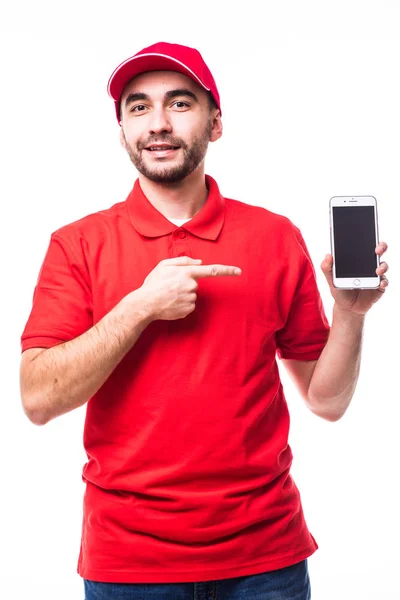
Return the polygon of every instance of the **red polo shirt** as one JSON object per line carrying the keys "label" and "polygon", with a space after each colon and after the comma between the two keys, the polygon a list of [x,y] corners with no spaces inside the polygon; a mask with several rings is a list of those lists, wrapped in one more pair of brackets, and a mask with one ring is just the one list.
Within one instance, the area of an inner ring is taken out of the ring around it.
{"label": "red polo shirt", "polygon": [[200,279],[195,311],[182,320],[152,322],[94,397],[88,401],[83,440],[88,459],[82,470],[87,487],[84,497],[82,539],[77,572],[86,579],[108,582],[156,583],[204,581],[249,575],[288,566],[308,557],[318,548],[305,523],[299,493],[289,472],[293,456],[288,442],[289,416],[275,356],[303,360],[317,360],[326,342],[329,329],[316,284],[313,266],[299,230],[286,218],[262,208],[222,197],[214,179],[206,177],[210,195],[200,212],[182,227],[175,226],[157,211],[145,197],[137,180],[128,199],[53,232],[35,290],[32,310],[22,336],[22,349],[54,346],[83,334],[131,291],[141,286],[148,273],[163,259],[183,255],[202,259],[203,264],[219,263],[241,267],[242,276]]}

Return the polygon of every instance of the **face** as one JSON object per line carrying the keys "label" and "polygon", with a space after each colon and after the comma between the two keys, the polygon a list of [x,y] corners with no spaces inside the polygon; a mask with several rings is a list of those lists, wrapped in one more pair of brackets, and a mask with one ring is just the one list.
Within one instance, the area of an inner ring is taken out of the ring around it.
{"label": "face", "polygon": [[127,151],[132,162],[140,173],[152,181],[160,183],[175,183],[181,181],[203,164],[209,142],[218,139],[222,134],[222,126],[218,109],[211,109],[206,91],[187,76],[173,71],[155,71],[142,74],[133,79],[126,87],[121,98],[121,143]]}

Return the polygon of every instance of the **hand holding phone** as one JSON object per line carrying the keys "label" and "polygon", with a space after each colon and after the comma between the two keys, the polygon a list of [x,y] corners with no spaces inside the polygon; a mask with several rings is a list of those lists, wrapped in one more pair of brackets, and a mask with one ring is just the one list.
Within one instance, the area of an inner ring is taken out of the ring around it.
{"label": "hand holding phone", "polygon": [[374,196],[335,196],[330,199],[331,252],[333,259],[333,285],[339,289],[377,289],[380,284],[380,277],[376,274],[376,270],[379,265],[379,257],[375,252],[378,241],[377,204]]}

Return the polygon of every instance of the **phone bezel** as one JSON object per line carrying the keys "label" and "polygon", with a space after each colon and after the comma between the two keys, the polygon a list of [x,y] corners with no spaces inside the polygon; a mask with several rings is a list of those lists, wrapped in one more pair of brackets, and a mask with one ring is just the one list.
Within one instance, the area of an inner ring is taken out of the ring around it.
{"label": "phone bezel", "polygon": [[[344,207],[361,206],[374,206],[374,216],[376,243],[379,243],[378,228],[377,202],[375,196],[335,196],[330,199],[329,208],[330,224],[331,253],[333,257],[333,286],[339,289],[377,289],[380,284],[380,278],[377,274],[376,277],[352,277],[340,278],[336,277],[335,266],[334,227],[332,209],[336,206]],[[378,254],[376,257],[376,266],[378,267],[380,263]],[[356,283],[358,280],[359,284]]]}

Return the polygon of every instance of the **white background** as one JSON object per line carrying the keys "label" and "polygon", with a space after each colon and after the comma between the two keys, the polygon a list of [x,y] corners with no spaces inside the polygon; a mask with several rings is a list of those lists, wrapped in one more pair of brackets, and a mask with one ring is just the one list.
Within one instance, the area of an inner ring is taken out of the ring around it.
{"label": "white background", "polygon": [[383,299],[371,311],[366,320],[361,377],[352,404],[342,420],[332,425],[311,414],[283,372],[282,376],[292,416],[291,444],[294,452],[293,474],[301,492],[307,521],[321,548],[309,561],[314,600],[400,600],[399,565],[399,427],[398,354],[400,151],[400,13],[397,1],[321,1],[171,2],[27,2],[4,3],[0,16],[1,105],[0,109],[1,291],[1,402],[0,589],[7,600],[31,599],[83,600],[83,583],[76,571],[79,550],[83,485],[80,473],[86,458],[81,442],[85,407],[37,428],[23,414],[19,394],[20,336],[29,314],[35,281],[52,231],[65,224],[125,199],[137,174],[118,142],[119,129],[106,88],[109,75],[122,60],[158,40],[197,46],[210,67],[221,91],[224,137],[210,147],[206,171],[217,179],[222,194],[284,214],[300,227],[313,258],[327,315],[331,318],[332,300],[319,266],[329,248],[328,202],[331,195],[372,194],[378,199],[380,238],[389,242],[390,285]]}

